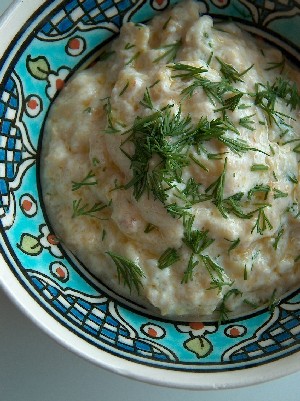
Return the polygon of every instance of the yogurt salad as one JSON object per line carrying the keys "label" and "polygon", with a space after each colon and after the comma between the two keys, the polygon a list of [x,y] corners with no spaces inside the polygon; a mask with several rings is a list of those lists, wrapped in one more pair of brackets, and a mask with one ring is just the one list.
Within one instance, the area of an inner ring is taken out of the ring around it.
{"label": "yogurt salad", "polygon": [[232,23],[218,23],[208,16],[200,16],[198,3],[186,1],[155,17],[149,24],[126,23],[121,30],[120,36],[102,51],[98,61],[86,70],[78,72],[64,88],[53,105],[46,123],[43,146],[41,179],[45,204],[56,235],[84,264],[89,270],[114,291],[163,315],[175,318],[195,318],[204,315],[224,320],[236,313],[265,304],[271,308],[281,295],[300,283],[300,213],[299,156],[300,148],[299,91],[299,74],[279,50],[248,34]]}

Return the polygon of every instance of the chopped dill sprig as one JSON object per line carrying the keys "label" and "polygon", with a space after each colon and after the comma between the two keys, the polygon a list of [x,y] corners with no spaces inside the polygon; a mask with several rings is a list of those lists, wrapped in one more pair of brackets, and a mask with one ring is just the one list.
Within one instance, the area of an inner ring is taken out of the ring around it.
{"label": "chopped dill sprig", "polygon": [[148,223],[144,231],[144,233],[149,233],[154,230],[157,229],[157,226],[154,225],[150,223]]}
{"label": "chopped dill sprig", "polygon": [[156,80],[153,84],[152,83],[149,87],[150,90],[152,88],[160,82],[159,78],[158,80]]}
{"label": "chopped dill sprig", "polygon": [[165,22],[162,28],[164,31],[166,29],[171,19],[171,16],[169,16],[169,17]]}
{"label": "chopped dill sprig", "polygon": [[243,117],[239,119],[239,125],[244,127],[245,128],[249,130],[254,131],[254,127],[252,126],[256,123],[252,120],[251,121],[251,117],[255,116],[255,114],[251,114],[251,115]]}
{"label": "chopped dill sprig", "polygon": [[254,172],[261,171],[266,171],[270,168],[266,165],[262,164],[253,164],[250,169],[250,171]]}
{"label": "chopped dill sprig", "polygon": [[205,191],[207,193],[211,192],[212,198],[213,196],[213,201],[219,210],[223,217],[227,218],[227,215],[224,209],[223,202],[224,197],[224,193],[225,179],[227,162],[227,158],[225,158],[223,170],[220,176],[213,183],[209,185]]}
{"label": "chopped dill sprig", "polygon": [[162,49],[166,51],[160,55],[160,56],[153,60],[154,63],[158,62],[163,59],[166,59],[166,63],[169,63],[174,61],[177,55],[177,53],[182,45],[182,40],[180,39],[174,43],[163,46],[160,48],[158,49]]}
{"label": "chopped dill sprig", "polygon": [[206,68],[202,67],[195,67],[187,64],[177,63],[168,67],[174,71],[182,71],[171,77],[173,78],[180,78],[187,79],[198,78],[203,72],[207,72],[208,71]]}
{"label": "chopped dill sprig", "polygon": [[83,186],[88,186],[95,185],[97,184],[97,180],[93,178],[95,178],[95,174],[91,169],[86,176],[80,182],[72,181],[72,191],[75,191],[79,189]]}
{"label": "chopped dill sprig", "polygon": [[274,187],[273,192],[274,199],[283,198],[288,197],[288,193],[283,192],[275,188]]}
{"label": "chopped dill sprig", "polygon": [[269,62],[267,63],[268,67],[264,69],[267,71],[273,70],[275,69],[279,69],[279,72],[281,75],[285,67],[286,58],[282,55],[282,60],[279,62]]}
{"label": "chopped dill sprig", "polygon": [[222,324],[223,323],[228,320],[229,320],[229,315],[231,311],[228,307],[227,308],[226,302],[230,296],[242,296],[242,292],[239,290],[235,288],[233,288],[228,291],[224,295],[220,304],[217,310],[219,312],[218,325]]}
{"label": "chopped dill sprig", "polygon": [[275,250],[277,250],[279,241],[282,237],[284,233],[284,228],[281,227],[277,233],[276,238],[275,236],[274,241],[273,245],[272,245]]}
{"label": "chopped dill sprig", "polygon": [[197,183],[194,179],[193,177],[190,177],[186,183],[185,188],[181,190],[179,195],[177,196],[181,199],[185,201],[187,205],[193,205],[197,203],[204,202],[211,199],[212,197],[213,196],[203,193],[201,193],[200,190],[201,184]]}
{"label": "chopped dill sprig", "polygon": [[141,55],[141,52],[139,51],[135,53],[125,64],[125,65],[129,65],[130,64],[134,61],[138,59],[137,58]]}
{"label": "chopped dill sprig", "polygon": [[72,218],[74,218],[82,216],[87,216],[97,218],[99,218],[94,214],[102,210],[108,206],[109,205],[104,204],[101,202],[97,202],[92,206],[90,206],[86,203],[82,205],[82,200],[81,198],[77,200],[73,200],[72,207],[73,205],[73,211]]}
{"label": "chopped dill sprig", "polygon": [[199,255],[199,259],[201,260],[210,276],[211,279],[210,286],[208,289],[209,290],[217,289],[219,293],[220,292],[224,286],[231,286],[233,283],[226,274],[223,268],[215,262],[207,255],[201,255],[203,254]]}
{"label": "chopped dill sprig", "polygon": [[223,111],[227,110],[234,111],[238,106],[241,99],[243,95],[241,92],[234,95],[225,99],[224,104],[222,107],[215,110],[216,112],[219,111]]}
{"label": "chopped dill sprig", "polygon": [[[190,116],[182,117],[180,109],[175,115],[171,113],[170,107],[157,111],[150,115],[142,118],[138,116],[135,120],[132,128],[128,132],[130,134],[126,141],[131,141],[134,145],[135,150],[133,155],[127,155],[131,162],[131,166],[133,177],[124,187],[126,189],[133,187],[133,192],[134,196],[138,201],[144,192],[155,191],[160,190],[160,196],[155,197],[165,200],[165,197],[161,191],[168,177],[178,178],[181,173],[182,167],[189,164],[188,157],[182,150],[185,145],[186,139],[181,143],[183,138],[189,138],[188,132],[191,130],[191,120]],[[150,161],[155,154],[161,159],[158,168],[153,171],[150,170]],[[175,141],[170,141],[171,136]]]}
{"label": "chopped dill sprig", "polygon": [[287,178],[288,178],[288,180],[294,184],[298,184],[299,181],[298,180],[295,174],[289,174]]}
{"label": "chopped dill sprig", "polygon": [[120,284],[122,280],[125,287],[126,285],[131,292],[133,287],[135,288],[138,294],[139,294],[141,286],[143,288],[142,279],[145,275],[142,269],[136,264],[132,261],[122,256],[112,252],[108,251],[106,253],[111,257],[116,266],[118,275],[118,280]]}
{"label": "chopped dill sprig", "polygon": [[153,110],[154,108],[151,97],[149,92],[149,88],[146,88],[146,90],[143,96],[143,98],[141,102],[140,100],[140,104],[146,108]]}
{"label": "chopped dill sprig", "polygon": [[183,217],[187,212],[190,208],[192,206],[187,205],[183,206],[181,206],[175,203],[173,203],[166,206],[165,207],[167,211],[173,218],[177,218],[178,219]]}
{"label": "chopped dill sprig", "polygon": [[211,52],[207,61],[206,60],[207,65],[210,65],[211,62],[213,57],[214,53],[212,50]]}
{"label": "chopped dill sprig", "polygon": [[295,110],[296,108],[300,106],[300,95],[297,87],[295,83],[291,83],[287,80],[281,77],[277,77],[273,84],[270,84],[268,81],[266,84],[258,83],[255,84],[256,91],[254,95],[255,99],[255,104],[263,110],[267,116],[270,124],[273,122],[277,125],[279,124],[276,118],[278,118],[280,123],[287,125],[283,120],[283,117],[289,118],[290,116],[281,113],[275,109],[276,102],[278,98],[282,99],[285,102],[286,106],[289,106],[291,110]]}
{"label": "chopped dill sprig", "polygon": [[266,200],[271,189],[269,185],[265,184],[267,185],[262,184],[258,184],[256,185],[248,191],[248,193],[247,197],[249,200],[252,199],[253,195],[257,193],[264,193],[264,200]]}
{"label": "chopped dill sprig", "polygon": [[240,241],[240,238],[238,238],[234,240],[230,240],[225,238],[225,240],[231,242],[230,248],[229,246],[227,253],[228,251],[228,254],[239,245]]}
{"label": "chopped dill sprig", "polygon": [[120,90],[119,96],[122,96],[125,92],[129,86],[129,81],[127,81],[127,82],[121,91]]}
{"label": "chopped dill sprig", "polygon": [[90,107],[85,108],[83,111],[84,113],[91,114],[92,108],[93,107],[88,106]]}
{"label": "chopped dill sprig", "polygon": [[222,201],[222,205],[223,211],[227,214],[231,213],[238,217],[242,219],[249,219],[253,216],[252,212],[245,212],[242,208],[243,204],[242,203],[242,199],[244,195],[244,193],[243,192],[239,192],[227,198]]}
{"label": "chopped dill sprig", "polygon": [[207,69],[203,67],[195,67],[181,63],[177,63],[169,67],[174,71],[179,72],[172,78],[180,78],[184,80],[189,80],[193,79],[192,83],[182,90],[181,94],[183,95],[183,98],[192,97],[194,93],[198,88],[202,88],[205,93],[208,97],[211,103],[215,105],[215,100],[223,105],[223,94],[229,91],[233,90],[232,86],[228,84],[225,80],[214,82],[202,76],[203,72],[207,72]]}
{"label": "chopped dill sprig", "polygon": [[257,210],[257,218],[255,223],[253,227],[252,226],[251,234],[255,231],[261,235],[263,235],[264,231],[268,229],[271,230],[273,227],[265,213],[265,208],[270,206],[272,205],[267,204],[260,206]]}
{"label": "chopped dill sprig", "polygon": [[114,54],[115,54],[115,51],[110,51],[104,50],[99,56],[97,59],[97,61],[105,61],[109,58]]}
{"label": "chopped dill sprig", "polygon": [[226,63],[217,57],[216,58],[220,65],[221,66],[220,71],[226,80],[231,83],[234,82],[234,83],[238,82],[242,82],[244,81],[240,78],[244,75],[255,65],[252,65],[243,71],[242,72],[238,72],[232,65]]}
{"label": "chopped dill sprig", "polygon": [[279,304],[280,300],[276,297],[276,293],[277,291],[275,288],[274,290],[269,301],[267,306],[270,313],[273,313],[276,307]]}
{"label": "chopped dill sprig", "polygon": [[259,306],[259,305],[253,302],[252,302],[249,300],[245,298],[244,300],[243,298],[243,303],[248,306],[249,306],[253,309],[257,309]]}
{"label": "chopped dill sprig", "polygon": [[190,159],[194,161],[193,162],[197,164],[198,166],[204,170],[204,171],[209,172],[209,169],[204,165],[197,159],[191,154],[189,154]]}
{"label": "chopped dill sprig", "polygon": [[123,48],[126,50],[128,50],[136,46],[134,45],[136,44],[126,43],[125,47]]}
{"label": "chopped dill sprig", "polygon": [[160,257],[158,260],[158,268],[162,270],[172,265],[178,261],[180,260],[180,258],[175,248],[168,248]]}
{"label": "chopped dill sprig", "polygon": [[245,281],[248,280],[248,271],[246,263],[244,267],[243,278]]}
{"label": "chopped dill sprig", "polygon": [[115,122],[113,121],[112,108],[111,104],[110,97],[108,97],[104,99],[101,100],[106,100],[106,102],[103,107],[104,111],[106,112],[107,118],[107,127],[105,131],[105,132],[110,134],[114,134],[120,131],[119,129],[115,127]]}
{"label": "chopped dill sprig", "polygon": [[194,260],[194,254],[192,253],[189,259],[188,265],[187,268],[184,273],[181,282],[181,284],[187,284],[188,282],[193,280],[193,274],[194,268],[198,265],[199,261],[200,260]]}
{"label": "chopped dill sprig", "polygon": [[209,237],[208,230],[204,231],[201,231],[197,229],[193,230],[192,227],[194,221],[195,215],[186,214],[183,221],[185,231],[184,232],[183,243],[190,248],[193,253],[197,255],[201,253],[213,243],[214,239]]}

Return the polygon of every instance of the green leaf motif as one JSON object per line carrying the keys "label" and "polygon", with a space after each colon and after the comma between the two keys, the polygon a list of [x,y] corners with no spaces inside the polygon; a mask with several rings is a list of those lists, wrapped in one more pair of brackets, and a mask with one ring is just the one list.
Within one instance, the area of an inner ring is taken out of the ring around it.
{"label": "green leaf motif", "polygon": [[203,358],[208,356],[211,352],[213,348],[211,342],[204,337],[194,337],[194,338],[187,340],[184,344],[185,348],[194,353],[195,353],[198,358]]}
{"label": "green leaf motif", "polygon": [[42,249],[43,249],[39,242],[38,238],[29,234],[25,233],[21,235],[20,244],[17,244],[18,248],[24,253],[31,256],[36,256],[41,253]]}
{"label": "green leaf motif", "polygon": [[26,65],[29,72],[33,77],[39,80],[47,80],[48,76],[49,75],[51,71],[50,66],[47,60],[44,56],[40,56],[36,58],[31,58],[30,54],[26,60]]}

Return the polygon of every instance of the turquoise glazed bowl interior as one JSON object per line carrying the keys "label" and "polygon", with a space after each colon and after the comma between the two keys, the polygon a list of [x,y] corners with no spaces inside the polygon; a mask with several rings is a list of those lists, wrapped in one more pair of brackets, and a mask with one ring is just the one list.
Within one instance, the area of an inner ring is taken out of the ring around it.
{"label": "turquoise glazed bowl interior", "polygon": [[[215,321],[188,322],[167,320],[153,315],[140,306],[119,297],[89,273],[81,263],[57,241],[47,217],[41,194],[40,173],[40,156],[45,120],[52,103],[63,85],[78,69],[82,68],[98,55],[103,45],[117,35],[122,24],[127,21],[144,22],[176,2],[168,0],[35,0],[29,3],[17,1],[2,20],[0,34],[8,39],[0,45],[1,58],[0,115],[0,183],[1,257],[0,276],[1,284],[30,318],[62,344],[96,364],[132,378],[162,385],[194,389],[205,389],[243,386],[268,380],[297,371],[300,367],[300,295],[298,290],[288,293],[271,312],[266,307],[218,325]],[[277,46],[297,64],[299,60],[300,38],[299,32],[300,20],[299,2],[291,0],[202,0],[201,11],[220,18],[230,18],[251,32],[264,38]]]}

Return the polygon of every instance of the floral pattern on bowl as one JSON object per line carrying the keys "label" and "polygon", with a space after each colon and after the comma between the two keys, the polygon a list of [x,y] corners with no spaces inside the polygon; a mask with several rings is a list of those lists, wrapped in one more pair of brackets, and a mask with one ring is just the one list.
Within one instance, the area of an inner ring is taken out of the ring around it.
{"label": "floral pattern on bowl", "polygon": [[[84,341],[118,358],[164,371],[203,373],[237,371],[257,366],[264,366],[300,351],[300,295],[298,291],[291,292],[270,310],[262,308],[248,315],[229,320],[220,325],[216,322],[176,322],[153,316],[139,306],[120,298],[87,272],[78,260],[60,245],[49,224],[42,200],[39,178],[39,159],[45,119],[52,102],[73,72],[85,65],[101,53],[101,46],[118,33],[122,23],[128,21],[143,22],[170,5],[168,0],[56,0],[42,2],[26,30],[21,29],[2,59],[2,85],[0,91],[0,191],[1,248],[8,267],[31,297],[39,303],[47,314]],[[241,23],[249,30],[274,42],[296,59],[300,49],[300,38],[297,33],[300,11],[297,1],[208,0],[201,2],[201,11],[216,16],[228,16]],[[203,386],[201,379],[195,388]]]}

